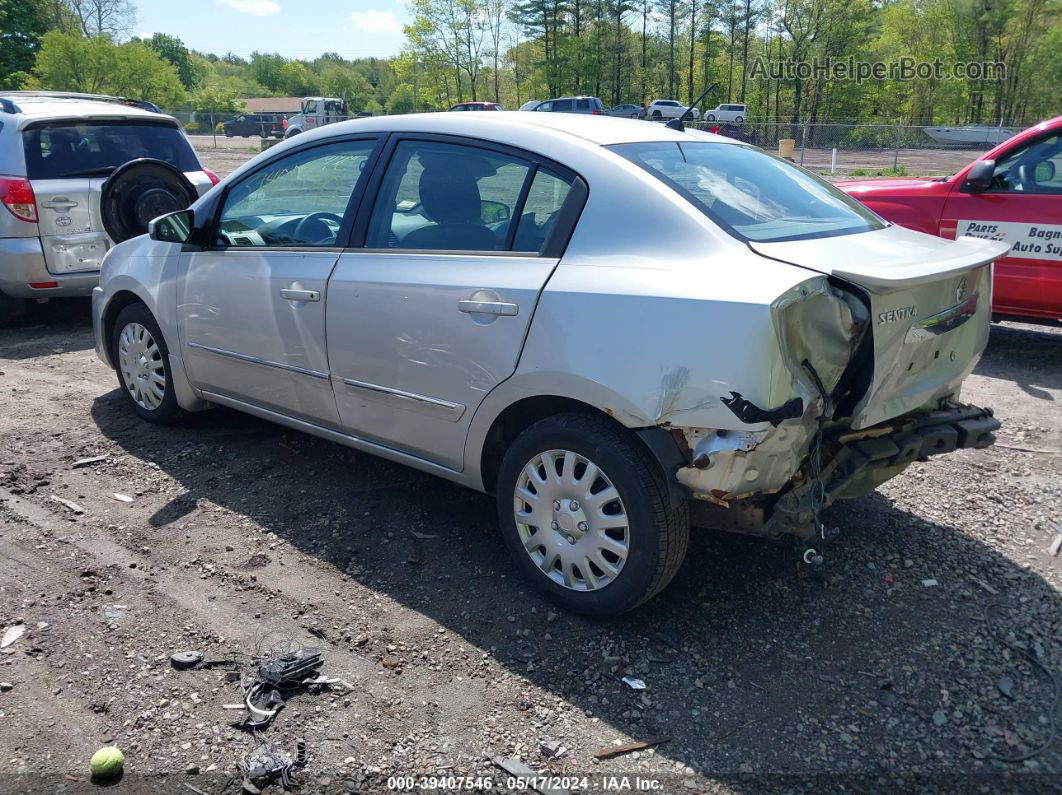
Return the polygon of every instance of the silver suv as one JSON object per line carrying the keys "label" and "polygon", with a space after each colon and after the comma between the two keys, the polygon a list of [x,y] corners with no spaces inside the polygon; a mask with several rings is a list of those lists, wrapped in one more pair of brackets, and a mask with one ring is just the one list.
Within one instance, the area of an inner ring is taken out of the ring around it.
{"label": "silver suv", "polygon": [[[0,247],[0,325],[20,320],[30,300],[89,295],[97,283],[102,256],[114,242],[103,209],[104,187],[116,170],[134,160],[148,159],[159,174],[171,166],[187,180],[185,191],[191,200],[209,190],[219,179],[202,166],[175,118],[160,113],[149,103],[95,95],[46,92],[0,92]],[[151,219],[134,216],[173,209],[161,179],[141,172],[137,189],[113,196],[111,214],[132,214],[134,219],[115,219],[123,230],[135,231]]]}

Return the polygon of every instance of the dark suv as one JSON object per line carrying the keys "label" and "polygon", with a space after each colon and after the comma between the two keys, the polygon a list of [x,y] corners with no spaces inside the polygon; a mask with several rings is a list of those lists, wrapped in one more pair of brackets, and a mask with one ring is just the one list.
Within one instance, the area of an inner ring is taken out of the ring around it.
{"label": "dark suv", "polygon": [[249,137],[254,136],[284,138],[284,133],[282,125],[281,114],[271,113],[256,113],[252,114],[244,114],[222,124],[223,131],[227,138],[236,136]]}
{"label": "dark suv", "polygon": [[565,97],[546,100],[534,108],[534,112],[547,112],[580,113],[598,115],[604,115],[606,110],[600,98],[589,96],[580,96],[578,97]]}

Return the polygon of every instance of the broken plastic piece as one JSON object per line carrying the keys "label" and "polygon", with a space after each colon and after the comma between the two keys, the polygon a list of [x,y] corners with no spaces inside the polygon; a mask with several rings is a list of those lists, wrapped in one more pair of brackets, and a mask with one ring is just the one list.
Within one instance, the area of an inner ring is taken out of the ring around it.
{"label": "broken plastic piece", "polygon": [[803,399],[797,396],[776,409],[765,410],[757,406],[743,397],[740,393],[731,391],[731,397],[721,397],[720,399],[743,423],[750,424],[767,422],[776,427],[784,420],[802,417],[804,410]]}

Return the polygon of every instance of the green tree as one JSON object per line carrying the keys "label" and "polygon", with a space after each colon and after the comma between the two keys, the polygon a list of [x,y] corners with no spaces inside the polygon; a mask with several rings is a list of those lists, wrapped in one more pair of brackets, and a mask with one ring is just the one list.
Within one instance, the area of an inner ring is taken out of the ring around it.
{"label": "green tree", "polygon": [[45,0],[0,0],[0,88],[11,89],[21,88],[33,67],[42,38],[51,25]]}
{"label": "green tree", "polygon": [[361,73],[346,65],[333,65],[325,66],[320,75],[320,88],[325,95],[345,98],[351,110],[361,110],[367,101],[374,96],[375,89]]}
{"label": "green tree", "polygon": [[279,69],[279,88],[284,94],[292,96],[299,96],[318,93],[319,89],[317,78],[301,61],[287,61]]}
{"label": "green tree", "polygon": [[118,45],[106,36],[95,36],[87,39],[77,35],[51,31],[43,37],[34,70],[38,80],[43,88],[119,95],[144,99],[166,107],[173,107],[184,100],[185,93],[174,66],[160,58],[157,53],[138,40]]}
{"label": "green tree", "polygon": [[391,95],[387,104],[387,112],[391,114],[397,114],[410,113],[415,111],[413,87],[408,84],[399,84]]}
{"label": "green tree", "polygon": [[144,43],[176,68],[180,80],[185,89],[190,91],[195,89],[199,83],[200,77],[195,68],[189,51],[182,42],[180,38],[162,33],[156,33]]}

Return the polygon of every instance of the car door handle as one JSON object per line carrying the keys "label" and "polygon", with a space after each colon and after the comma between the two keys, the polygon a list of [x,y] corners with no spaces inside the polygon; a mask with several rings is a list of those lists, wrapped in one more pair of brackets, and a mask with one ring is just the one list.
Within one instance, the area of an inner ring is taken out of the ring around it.
{"label": "car door handle", "polygon": [[518,313],[518,304],[500,301],[465,299],[458,302],[459,311],[471,314],[475,313],[490,314],[502,316],[516,316]]}
{"label": "car door handle", "polygon": [[311,302],[316,302],[320,301],[320,292],[315,290],[285,288],[280,290],[280,295],[284,300]]}
{"label": "car door handle", "polygon": [[41,202],[41,206],[46,208],[64,212],[68,211],[74,207],[78,206],[78,202],[62,197],[58,197],[47,201]]}

